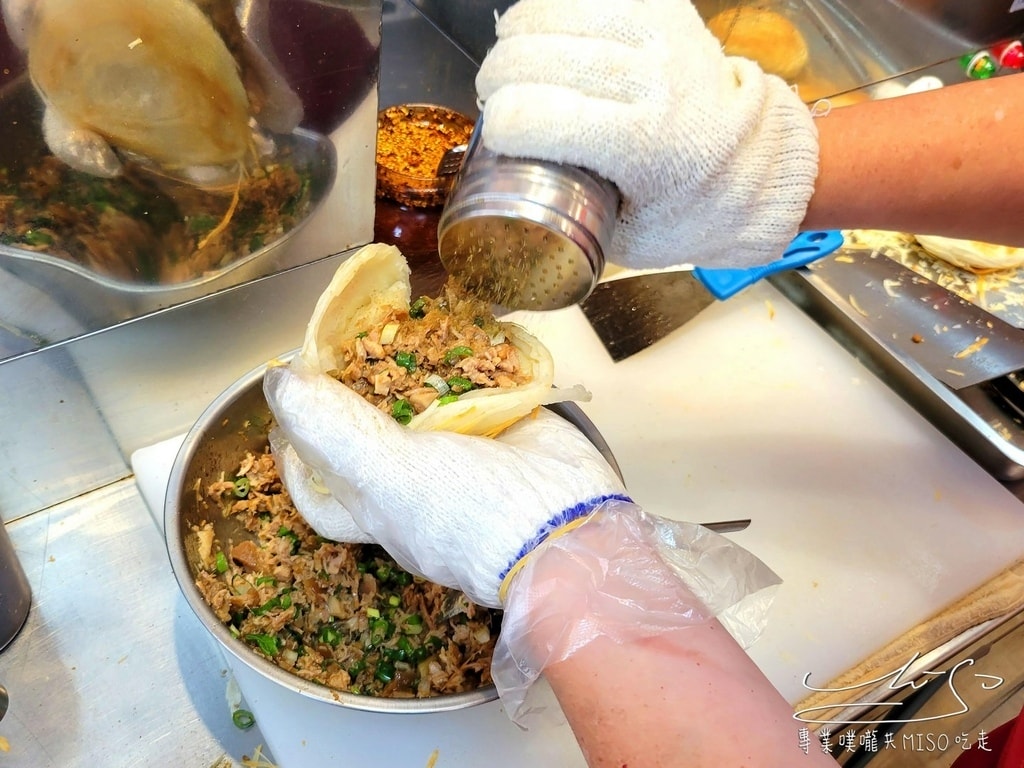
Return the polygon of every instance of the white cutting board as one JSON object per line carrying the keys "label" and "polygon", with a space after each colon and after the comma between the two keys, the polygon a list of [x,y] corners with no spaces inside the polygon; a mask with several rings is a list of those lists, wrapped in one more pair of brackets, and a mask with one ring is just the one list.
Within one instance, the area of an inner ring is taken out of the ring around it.
{"label": "white cutting board", "polygon": [[750,528],[728,536],[757,554],[784,579],[766,631],[750,653],[791,703],[807,695],[802,679],[821,685],[1024,555],[1024,505],[891,391],[803,313],[767,284],[759,284],[726,302],[713,305],[664,340],[625,361],[613,364],[578,307],[553,313],[513,315],[548,344],[556,359],[558,385],[585,384],[594,398],[582,406],[611,445],[633,497],[650,512],[700,522],[750,517]]}
{"label": "white cutting board", "polygon": [[[633,497],[652,513],[700,522],[750,517],[750,529],[729,536],[758,555],[784,579],[764,635],[750,653],[787,699],[795,703],[807,693],[801,680],[822,684],[1024,555],[1024,505],[888,389],[814,323],[767,284],[759,284],[725,303],[715,304],[666,339],[623,362],[613,364],[578,308],[512,316],[540,337],[555,355],[558,385],[585,384],[594,398],[582,406],[610,443]],[[137,452],[131,460],[143,495],[152,510],[159,510],[179,437]]]}

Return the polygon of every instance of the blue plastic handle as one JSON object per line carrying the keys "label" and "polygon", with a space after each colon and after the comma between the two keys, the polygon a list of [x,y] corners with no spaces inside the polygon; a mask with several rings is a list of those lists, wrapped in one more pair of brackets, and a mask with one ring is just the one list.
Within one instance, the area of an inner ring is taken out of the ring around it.
{"label": "blue plastic handle", "polygon": [[796,236],[779,259],[768,264],[746,269],[717,269],[697,268],[693,270],[694,276],[719,300],[727,299],[747,287],[772,274],[788,269],[804,266],[832,253],[843,244],[844,238],[839,230],[803,232]]}

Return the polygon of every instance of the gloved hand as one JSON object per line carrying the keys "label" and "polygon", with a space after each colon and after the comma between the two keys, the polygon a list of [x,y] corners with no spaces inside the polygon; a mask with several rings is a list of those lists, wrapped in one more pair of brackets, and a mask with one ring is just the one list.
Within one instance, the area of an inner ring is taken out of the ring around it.
{"label": "gloved hand", "polygon": [[[492,439],[447,432],[419,432],[400,425],[333,378],[292,365],[267,370],[263,388],[277,424],[270,439],[285,485],[303,516],[321,535],[379,542],[403,567],[441,584],[463,590],[476,603],[505,609],[491,673],[507,712],[518,722],[556,714],[533,685],[547,667],[571,656],[600,635],[622,643],[719,618],[743,646],[759,635],[778,578],[749,552],[701,526],[649,516],[628,499],[617,474],[588,439],[576,428],[544,407]],[[531,554],[539,547],[556,547],[568,554],[574,570],[553,579],[544,573],[551,562]]]}
{"label": "gloved hand", "polygon": [[440,584],[461,589],[477,604],[500,607],[499,589],[508,572],[549,534],[585,516],[608,498],[626,499],[622,481],[597,449],[578,429],[545,408],[512,426],[493,439],[467,436],[449,432],[419,432],[405,428],[333,378],[278,365],[267,370],[263,387],[280,432],[275,439],[280,447],[283,437],[314,476],[284,462],[285,485],[294,499],[317,493],[309,484],[326,486],[339,504],[296,505],[313,528],[327,537],[349,527],[348,513],[356,526],[387,550],[401,566]]}
{"label": "gloved hand", "polygon": [[374,538],[358,527],[348,511],[331,493],[317,473],[302,461],[280,427],[274,427],[269,433],[269,441],[281,479],[295,507],[306,521],[318,534],[334,541],[349,543],[376,543]]}
{"label": "gloved hand", "polygon": [[782,79],[767,75],[751,60],[726,57],[688,0],[520,0],[497,21],[497,43],[484,59],[475,84],[483,106],[483,144],[497,153],[577,165],[591,170],[616,184],[623,200],[608,260],[626,267],[648,268],[688,263],[709,267],[741,267],[774,261],[799,230],[817,175],[817,134],[809,111]]}

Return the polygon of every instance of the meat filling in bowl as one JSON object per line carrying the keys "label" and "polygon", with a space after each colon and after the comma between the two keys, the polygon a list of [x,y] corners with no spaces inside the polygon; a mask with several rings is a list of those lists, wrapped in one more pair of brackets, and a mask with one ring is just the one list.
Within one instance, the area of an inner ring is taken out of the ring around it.
{"label": "meat filling in bowl", "polygon": [[466,295],[451,281],[438,298],[421,297],[412,302],[408,310],[393,310],[378,324],[341,343],[339,357],[344,363],[329,373],[402,423],[408,423],[414,415],[421,413],[436,400],[443,406],[476,389],[519,386],[528,381],[517,351],[494,316],[489,304]]}
{"label": "meat filling in bowl", "polygon": [[201,569],[195,581],[204,598],[236,637],[282,668],[312,682],[358,694],[385,697],[424,697],[468,691],[491,683],[490,665],[501,612],[475,606],[460,592],[436,585],[403,571],[379,546],[337,543],[319,536],[302,520],[283,486],[269,447],[259,455],[247,454],[236,469],[207,485],[204,492],[228,516],[233,516],[253,537],[235,541],[218,541],[210,521],[194,528]]}

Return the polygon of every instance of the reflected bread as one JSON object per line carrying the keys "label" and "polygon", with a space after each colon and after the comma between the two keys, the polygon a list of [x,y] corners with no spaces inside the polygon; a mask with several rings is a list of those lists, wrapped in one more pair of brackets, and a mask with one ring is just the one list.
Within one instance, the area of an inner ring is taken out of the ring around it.
{"label": "reflected bread", "polygon": [[741,7],[722,11],[710,19],[707,24],[709,30],[722,42],[727,55],[747,58],[756,61],[766,73],[777,75],[788,81],[795,79],[807,65],[809,54],[805,38],[793,23],[783,15],[766,9]]}

